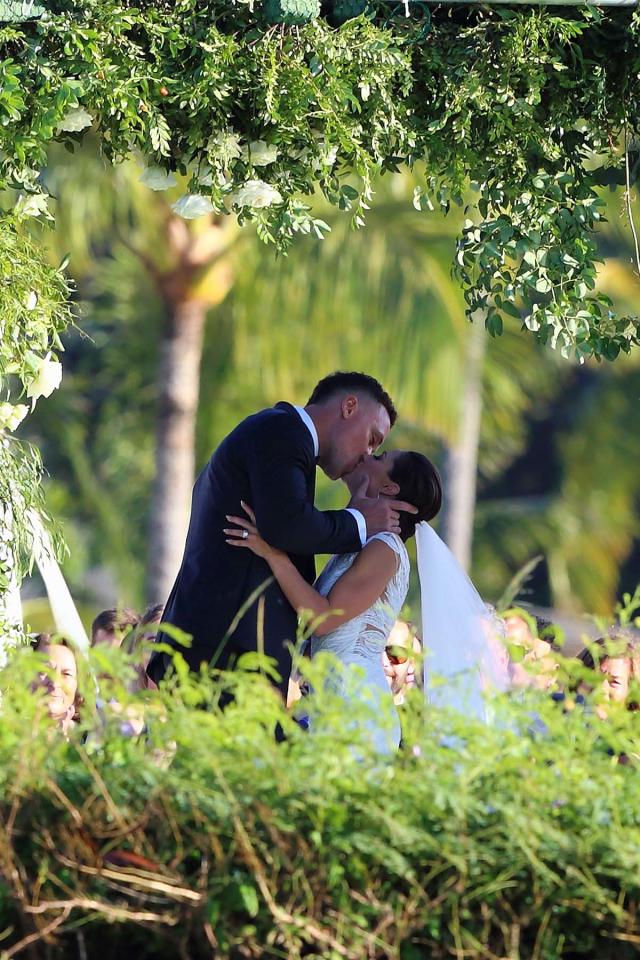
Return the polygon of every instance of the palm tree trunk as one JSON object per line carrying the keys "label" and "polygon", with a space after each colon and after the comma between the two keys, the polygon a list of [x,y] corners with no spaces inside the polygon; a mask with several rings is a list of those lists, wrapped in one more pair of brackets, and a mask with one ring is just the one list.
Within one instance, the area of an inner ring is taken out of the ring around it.
{"label": "palm tree trunk", "polygon": [[170,306],[169,320],[161,343],[158,379],[158,411],[156,421],[156,470],[151,506],[147,595],[149,603],[166,602],[181,561],[189,519],[191,493],[194,481],[195,463],[195,434],[203,337],[207,310],[207,303],[187,297]]}
{"label": "palm tree trunk", "polygon": [[484,357],[486,349],[486,334],[483,318],[477,317],[469,330],[464,368],[464,387],[462,401],[460,427],[457,441],[448,447],[445,469],[445,511],[443,519],[443,538],[462,567],[468,571],[471,561],[476,493],[477,471],[483,401],[482,392],[482,378]]}
{"label": "palm tree trunk", "polygon": [[196,425],[204,331],[208,311],[223,300],[231,286],[233,275],[228,257],[231,235],[229,217],[210,217],[208,224],[193,232],[185,221],[169,212],[165,222],[164,240],[173,266],[161,272],[148,255],[138,253],[155,281],[166,310],[167,320],[161,340],[158,373],[158,410],[156,420],[155,479],[151,504],[147,592],[148,603],[164,602],[168,597],[181,562],[189,521],[191,493],[194,481]]}

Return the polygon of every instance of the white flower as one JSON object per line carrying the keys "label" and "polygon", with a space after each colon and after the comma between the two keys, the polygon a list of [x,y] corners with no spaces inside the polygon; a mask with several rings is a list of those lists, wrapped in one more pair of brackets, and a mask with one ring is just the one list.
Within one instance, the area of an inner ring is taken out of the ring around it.
{"label": "white flower", "polygon": [[141,183],[155,191],[163,191],[175,186],[177,182],[175,174],[167,171],[163,168],[159,166],[150,166],[144,170],[139,179]]}
{"label": "white flower", "polygon": [[252,166],[257,167],[266,166],[275,161],[278,155],[278,149],[276,145],[267,143],[263,140],[259,140],[250,143],[248,149],[245,146],[243,153],[244,158],[250,162]]}
{"label": "white flower", "polygon": [[93,121],[92,115],[82,107],[75,107],[69,109],[65,115],[58,123],[57,128],[57,132],[78,132],[92,125]]}
{"label": "white flower", "polygon": [[185,194],[177,201],[172,206],[172,210],[184,219],[195,219],[201,216],[214,212],[214,208],[209,198],[199,194]]}
{"label": "white flower", "polygon": [[198,175],[198,183],[204,186],[210,187],[214,185],[214,176],[213,171],[209,164],[204,163]]}
{"label": "white flower", "polygon": [[242,150],[240,146],[240,139],[238,135],[232,132],[219,131],[210,138],[207,145],[207,149],[218,156],[225,162],[238,158],[242,156]]}
{"label": "white flower", "polygon": [[6,429],[13,432],[20,424],[27,414],[29,409],[27,405],[23,404],[13,404],[6,402],[0,403],[0,429]]}
{"label": "white flower", "polygon": [[320,165],[326,167],[333,167],[336,161],[338,153],[338,146],[335,145],[327,148],[326,144],[324,149],[321,153],[319,160]]}
{"label": "white flower", "polygon": [[27,298],[26,305],[26,309],[30,311],[34,310],[37,305],[38,299],[38,294],[34,291],[30,291]]}
{"label": "white flower", "polygon": [[316,172],[320,171],[324,166],[330,168],[335,164],[338,154],[338,145],[328,143],[323,135],[320,131],[313,131],[313,137],[317,148],[318,156],[314,158],[312,164],[313,168]]}
{"label": "white flower", "polygon": [[38,398],[50,396],[60,385],[62,378],[62,365],[59,361],[52,359],[50,353],[44,358],[36,357],[34,365],[36,369],[34,377],[32,381],[27,388],[27,395],[32,401],[33,407]]}
{"label": "white flower", "polygon": [[203,186],[209,187],[216,186],[224,186],[226,182],[226,178],[223,172],[212,168],[209,164],[204,163],[198,173],[198,183]]}
{"label": "white flower", "polygon": [[264,208],[284,201],[278,190],[265,182],[260,180],[249,180],[230,195],[231,202],[239,206],[248,206],[256,208]]}
{"label": "white flower", "polygon": [[365,82],[360,82],[359,87],[360,93],[363,101],[367,101],[369,99],[371,90],[369,83]]}
{"label": "white flower", "polygon": [[48,196],[42,193],[35,193],[26,195],[20,195],[14,207],[14,212],[18,219],[23,219],[29,217],[39,217],[43,215],[49,219],[53,219],[48,211]]}

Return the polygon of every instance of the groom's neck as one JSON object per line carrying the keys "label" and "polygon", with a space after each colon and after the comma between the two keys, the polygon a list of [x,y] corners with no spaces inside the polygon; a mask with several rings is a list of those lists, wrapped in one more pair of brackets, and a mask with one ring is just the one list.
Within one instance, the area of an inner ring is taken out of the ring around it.
{"label": "groom's neck", "polygon": [[314,424],[318,437],[319,457],[322,458],[323,451],[326,450],[328,438],[331,430],[334,418],[333,412],[326,406],[319,404],[308,404],[304,408]]}

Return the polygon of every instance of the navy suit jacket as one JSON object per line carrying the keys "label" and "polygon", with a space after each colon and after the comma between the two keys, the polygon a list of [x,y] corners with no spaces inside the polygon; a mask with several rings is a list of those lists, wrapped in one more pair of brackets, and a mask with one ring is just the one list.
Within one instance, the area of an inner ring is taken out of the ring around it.
{"label": "navy suit jacket", "polygon": [[[306,581],[312,583],[315,577],[314,553],[351,553],[362,548],[356,518],[346,510],[320,512],[313,506],[316,468],[313,438],[293,405],[280,403],[245,419],[224,439],[198,477],[193,492],[191,518],[181,567],[164,612],[163,621],[175,625],[193,637],[192,647],[182,653],[193,670],[214,658],[214,667],[230,666],[230,657],[257,649],[258,599],[254,599],[229,634],[229,629],[252,594],[272,577],[268,564],[249,550],[226,545],[223,528],[229,525],[226,514],[244,515],[239,502],[244,499],[255,511],[258,530],[268,543],[287,553]],[[290,656],[284,643],[296,641],[297,615],[273,578],[264,591],[264,653],[276,659],[285,689],[290,669]],[[156,681],[163,676],[169,661],[166,654],[154,653],[147,673]],[[160,641],[173,643],[167,635],[159,634]]]}

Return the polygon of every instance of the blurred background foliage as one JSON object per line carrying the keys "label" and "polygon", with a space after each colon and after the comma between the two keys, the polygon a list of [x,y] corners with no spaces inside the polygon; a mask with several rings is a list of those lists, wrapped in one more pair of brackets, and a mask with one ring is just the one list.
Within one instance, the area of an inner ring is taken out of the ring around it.
{"label": "blurred background foliage", "polygon": [[[186,490],[221,438],[244,416],[281,398],[304,403],[317,379],[334,369],[363,369],[379,378],[395,398],[401,416],[388,444],[419,448],[435,459],[445,478],[448,501],[438,524],[487,600],[497,600],[512,575],[535,554],[544,558],[525,587],[524,599],[567,612],[608,612],[619,594],[640,580],[639,493],[640,437],[637,430],[640,366],[637,352],[611,363],[569,362],[520,331],[517,319],[495,340],[465,320],[462,293],[449,271],[464,210],[455,208],[448,217],[412,210],[413,175],[389,175],[378,184],[378,201],[363,231],[355,231],[318,201],[318,212],[333,228],[326,241],[300,238],[286,258],[277,258],[251,231],[207,217],[181,227],[170,210],[173,193],[154,193],[141,185],[135,162],[108,169],[95,150],[85,149],[75,156],[53,151],[46,178],[57,203],[55,228],[42,231],[53,262],[67,254],[76,289],[77,328],[67,334],[63,388],[26,421],[21,434],[40,446],[48,473],[48,508],[63,522],[70,553],[64,571],[87,612],[116,601],[140,607],[146,600],[163,600],[181,556],[186,497],[168,482],[159,495],[154,479],[167,473],[167,449],[180,459],[181,490]],[[621,309],[636,309],[639,289],[632,259],[632,238],[620,195],[609,195],[609,218],[601,232],[601,285]],[[167,349],[181,356],[181,314],[185,302],[201,317],[203,340],[190,369],[178,370],[193,401],[168,394]],[[318,501],[321,508],[345,503],[347,491],[319,477]],[[183,278],[185,243],[206,251],[203,260]],[[180,438],[163,443],[181,416]],[[171,527],[166,517],[178,500],[179,512]],[[185,445],[196,449],[192,466],[183,455]],[[165,572],[153,569],[161,553]]]}

